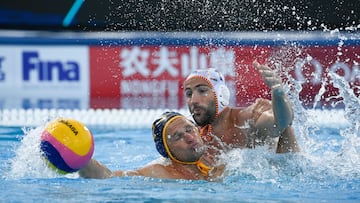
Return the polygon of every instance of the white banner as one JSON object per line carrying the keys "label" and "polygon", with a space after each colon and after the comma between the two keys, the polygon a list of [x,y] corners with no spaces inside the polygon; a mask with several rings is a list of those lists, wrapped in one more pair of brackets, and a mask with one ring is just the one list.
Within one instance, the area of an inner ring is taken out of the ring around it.
{"label": "white banner", "polygon": [[79,108],[88,108],[89,104],[89,55],[87,46],[0,46],[0,108],[60,108],[64,107]]}

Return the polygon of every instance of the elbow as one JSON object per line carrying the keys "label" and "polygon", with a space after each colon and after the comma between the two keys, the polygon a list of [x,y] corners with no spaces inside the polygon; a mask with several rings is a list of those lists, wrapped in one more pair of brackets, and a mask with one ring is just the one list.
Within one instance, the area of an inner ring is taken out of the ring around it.
{"label": "elbow", "polygon": [[274,119],[272,131],[272,137],[277,137],[281,135],[283,133],[290,127],[292,126],[293,118],[294,120],[294,115],[292,111],[285,116],[285,115],[281,117],[277,117],[277,119]]}
{"label": "elbow", "polygon": [[292,126],[293,116],[292,114],[291,116],[286,119],[280,120],[276,123],[274,123],[274,137],[280,136],[280,135],[290,127]]}

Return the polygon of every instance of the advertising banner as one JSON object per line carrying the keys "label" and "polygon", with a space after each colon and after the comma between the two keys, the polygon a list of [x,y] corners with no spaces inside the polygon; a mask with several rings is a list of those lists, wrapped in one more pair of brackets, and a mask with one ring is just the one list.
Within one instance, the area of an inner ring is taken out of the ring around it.
{"label": "advertising banner", "polygon": [[81,108],[88,108],[89,99],[88,95],[89,89],[89,71],[88,46],[77,46],[73,47],[67,46],[0,46],[0,108],[21,108],[25,109],[34,108],[64,108],[68,109]]}
{"label": "advertising banner", "polygon": [[[183,83],[188,74],[193,70],[214,67],[224,74],[232,96],[231,105],[242,106],[247,105],[259,97],[270,98],[269,91],[252,65],[254,60],[269,64],[285,81],[292,80],[303,87],[298,97],[305,106],[311,107],[315,105],[334,107],[334,102],[340,99],[335,97],[337,91],[332,85],[329,79],[329,72],[333,72],[344,77],[354,88],[354,93],[360,95],[357,86],[360,82],[359,64],[360,46],[342,46],[340,51],[338,46],[315,46],[189,46],[116,46],[108,47],[94,46],[90,47],[90,60],[91,72],[90,77],[91,83],[90,87],[91,95],[90,108],[181,108],[185,107]],[[320,101],[314,101],[317,94]],[[324,92],[319,91],[323,85]]]}

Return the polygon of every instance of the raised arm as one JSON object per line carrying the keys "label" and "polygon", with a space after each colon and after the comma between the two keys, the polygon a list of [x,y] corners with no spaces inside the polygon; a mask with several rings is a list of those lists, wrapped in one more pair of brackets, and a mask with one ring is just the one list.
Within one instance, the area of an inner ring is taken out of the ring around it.
{"label": "raised arm", "polygon": [[262,65],[257,62],[254,62],[253,65],[258,70],[267,86],[271,89],[272,99],[271,101],[272,105],[272,112],[266,112],[262,114],[259,118],[257,122],[258,127],[262,128],[271,133],[269,135],[274,137],[278,136],[288,128],[292,123],[294,117],[292,107],[282,87],[281,78],[275,75],[273,71],[266,65]]}

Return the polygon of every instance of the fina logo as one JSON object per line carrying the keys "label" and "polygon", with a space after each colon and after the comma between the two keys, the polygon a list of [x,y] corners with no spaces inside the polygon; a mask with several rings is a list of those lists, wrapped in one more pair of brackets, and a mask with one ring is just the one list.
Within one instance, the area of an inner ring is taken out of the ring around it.
{"label": "fina logo", "polygon": [[37,75],[37,80],[42,81],[56,81],[54,80],[63,81],[80,81],[80,68],[78,63],[74,61],[45,61],[40,59],[38,52],[34,51],[27,51],[23,53],[22,57],[23,67],[23,81],[30,81],[32,76]]}

